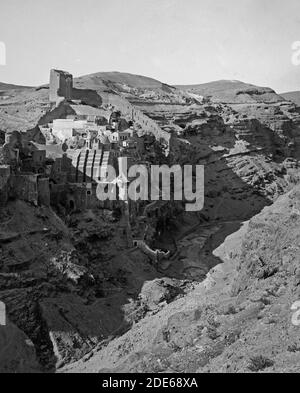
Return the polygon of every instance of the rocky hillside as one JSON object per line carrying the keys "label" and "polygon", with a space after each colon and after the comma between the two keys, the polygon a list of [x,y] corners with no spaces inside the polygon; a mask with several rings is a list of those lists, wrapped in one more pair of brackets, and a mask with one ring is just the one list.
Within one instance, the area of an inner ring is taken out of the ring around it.
{"label": "rocky hillside", "polygon": [[40,367],[36,355],[33,342],[28,337],[25,333],[8,320],[6,326],[0,326],[0,373],[36,373],[40,371]]}
{"label": "rocky hillside", "polygon": [[[140,298],[151,306],[147,316],[135,325],[128,333],[113,341],[99,351],[92,352],[89,358],[64,368],[63,372],[237,372],[297,372],[300,359],[300,329],[292,321],[293,316],[292,305],[299,300],[299,260],[300,189],[298,187],[243,225],[237,232],[229,236],[221,246],[214,250],[214,254],[222,263],[210,271],[206,279],[183,297],[167,305],[165,301],[171,288],[164,288],[161,282],[152,287],[151,297]],[[145,284],[142,294],[146,291],[149,284]]]}
{"label": "rocky hillside", "polygon": [[49,108],[49,93],[48,89],[37,89],[35,88],[23,89],[3,90],[0,96],[0,130],[11,131],[15,130],[26,131],[26,130],[34,127]]}
{"label": "rocky hillside", "polygon": [[[119,218],[109,210],[78,212],[67,219],[62,206],[61,218],[51,209],[43,207],[38,208],[20,201],[9,202],[7,207],[0,210],[0,300],[6,304],[9,320],[21,330],[36,354],[40,370],[51,370],[80,358],[109,338],[127,330],[132,320],[129,307],[125,305],[138,295],[144,282],[162,276],[139,249],[128,250],[126,236]],[[0,360],[5,356],[8,368],[15,355],[14,341],[9,341],[4,351],[0,350]],[[18,359],[21,368],[30,353],[30,349],[21,351]],[[0,339],[9,335],[10,325],[0,329]]]}
{"label": "rocky hillside", "polygon": [[0,95],[3,92],[10,90],[19,90],[30,89],[30,87],[26,86],[22,86],[0,82]]}
{"label": "rocky hillside", "polygon": [[[140,108],[138,107],[144,105],[173,104],[188,105],[197,102],[190,94],[156,80],[142,76],[115,72],[110,73],[99,73],[80,77],[75,79],[74,83],[76,88],[85,89],[94,89],[101,96],[104,104],[112,105],[131,117],[134,107],[136,112]],[[139,116],[135,115],[135,120],[139,122]],[[147,122],[146,118],[143,122],[143,129]],[[148,115],[144,111],[144,115]]]}
{"label": "rocky hillside", "polygon": [[290,101],[294,102],[297,106],[300,106],[300,93],[299,91],[295,91],[293,92],[289,92],[281,94],[282,97],[287,100]]}
{"label": "rocky hillside", "polygon": [[96,90],[104,90],[110,87],[118,89],[118,85],[121,91],[122,85],[126,90],[126,86],[137,89],[148,89],[159,90],[161,91],[165,89],[166,91],[175,89],[170,86],[152,78],[147,77],[128,73],[116,72],[98,72],[100,73],[91,74],[84,76],[79,77],[75,79],[76,85],[79,87],[90,88]]}
{"label": "rocky hillside", "polygon": [[213,102],[232,103],[253,103],[260,102],[271,103],[283,101],[285,100],[270,88],[257,86],[235,80],[232,81],[228,80],[221,80],[208,83],[196,85],[183,85],[175,86],[179,89],[194,94],[205,97],[209,97]]}

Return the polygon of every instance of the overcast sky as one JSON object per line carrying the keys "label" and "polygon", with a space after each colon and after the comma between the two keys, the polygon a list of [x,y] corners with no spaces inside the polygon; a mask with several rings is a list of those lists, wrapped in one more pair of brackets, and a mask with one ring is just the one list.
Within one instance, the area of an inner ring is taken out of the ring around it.
{"label": "overcast sky", "polygon": [[50,67],[67,70],[77,76],[102,71],[121,71],[153,77],[169,84],[184,84],[201,83],[222,79],[234,79],[264,86],[269,86],[280,92],[292,90],[300,90],[300,66],[293,66],[291,61],[292,53],[291,44],[296,41],[300,41],[300,0],[295,0],[30,0],[0,0],[0,41],[5,43],[7,55],[7,66],[0,66],[0,81],[28,85],[38,85],[48,81]]}

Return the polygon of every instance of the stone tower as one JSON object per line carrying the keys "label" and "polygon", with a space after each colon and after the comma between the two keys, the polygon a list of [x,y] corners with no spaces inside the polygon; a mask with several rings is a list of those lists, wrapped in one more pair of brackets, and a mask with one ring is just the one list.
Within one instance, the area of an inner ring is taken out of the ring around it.
{"label": "stone tower", "polygon": [[73,81],[73,77],[70,73],[63,71],[52,69],[50,73],[49,99],[51,103],[57,103],[62,97],[68,100],[72,100]]}

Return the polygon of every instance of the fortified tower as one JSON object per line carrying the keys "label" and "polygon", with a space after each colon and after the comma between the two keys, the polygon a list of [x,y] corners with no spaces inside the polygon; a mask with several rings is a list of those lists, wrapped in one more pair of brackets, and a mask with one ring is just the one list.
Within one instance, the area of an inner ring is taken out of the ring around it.
{"label": "fortified tower", "polygon": [[73,77],[70,73],[63,71],[52,69],[50,73],[49,99],[51,103],[57,103],[62,97],[68,100],[72,100],[73,81]]}

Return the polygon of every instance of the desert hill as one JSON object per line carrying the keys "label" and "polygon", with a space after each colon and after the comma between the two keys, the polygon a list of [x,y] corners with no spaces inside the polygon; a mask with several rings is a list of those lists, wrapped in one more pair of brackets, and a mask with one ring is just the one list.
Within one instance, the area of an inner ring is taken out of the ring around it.
{"label": "desert hill", "polygon": [[12,90],[19,90],[30,89],[31,87],[26,86],[22,86],[0,82],[0,93],[3,89],[3,91]]}
{"label": "desert hill", "polygon": [[269,87],[261,87],[235,80],[221,80],[197,85],[176,85],[177,88],[188,92],[206,97],[211,97],[212,102],[235,103],[245,103],[266,102],[271,103],[283,101],[285,100]]}
{"label": "desert hill", "polygon": [[75,78],[75,84],[78,87],[90,88],[96,90],[102,89],[106,90],[109,83],[118,86],[126,85],[132,88],[151,89],[164,89],[172,91],[176,89],[155,79],[139,75],[132,74],[128,73],[118,72],[100,72],[96,73],[87,75]]}
{"label": "desert hill", "polygon": [[300,91],[294,91],[292,92],[282,93],[281,96],[287,100],[291,101],[300,106]]}
{"label": "desert hill", "polygon": [[102,72],[75,78],[74,83],[74,87],[82,89],[90,89],[95,90],[102,96],[108,93],[116,93],[132,103],[137,105],[145,103],[159,104],[160,103],[176,103],[185,104],[194,101],[190,94],[155,79],[133,74],[118,72]]}

